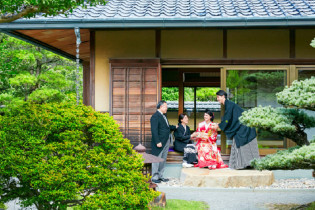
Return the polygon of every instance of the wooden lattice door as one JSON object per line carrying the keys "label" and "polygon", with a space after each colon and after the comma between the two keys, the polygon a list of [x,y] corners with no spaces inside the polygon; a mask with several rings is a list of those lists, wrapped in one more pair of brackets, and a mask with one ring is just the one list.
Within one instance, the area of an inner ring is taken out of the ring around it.
{"label": "wooden lattice door", "polygon": [[111,62],[111,113],[114,118],[120,125],[121,130],[125,138],[128,138],[132,144],[136,146],[140,143],[147,148],[147,152],[151,152],[151,139],[150,120],[151,116],[156,110],[156,105],[160,97],[160,67],[159,60],[155,59],[142,60],[134,60],[130,59],[126,60],[114,59]]}

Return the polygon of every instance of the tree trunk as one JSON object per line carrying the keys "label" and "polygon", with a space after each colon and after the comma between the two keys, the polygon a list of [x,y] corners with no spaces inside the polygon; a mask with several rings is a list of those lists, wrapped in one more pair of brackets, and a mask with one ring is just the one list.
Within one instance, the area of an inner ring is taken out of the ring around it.
{"label": "tree trunk", "polygon": [[292,137],[292,139],[298,146],[309,145],[309,141],[307,139],[307,135],[304,131],[300,130],[297,133],[296,131],[296,135]]}
{"label": "tree trunk", "polygon": [[36,76],[39,76],[41,74],[42,64],[40,61],[41,60],[36,59]]}

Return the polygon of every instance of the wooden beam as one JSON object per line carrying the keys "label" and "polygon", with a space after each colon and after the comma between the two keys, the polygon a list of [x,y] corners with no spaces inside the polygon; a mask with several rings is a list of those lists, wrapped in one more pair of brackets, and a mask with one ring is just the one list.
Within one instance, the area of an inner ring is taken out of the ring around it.
{"label": "wooden beam", "polygon": [[286,59],[212,59],[206,60],[198,59],[200,60],[192,59],[161,59],[161,64],[164,65],[291,65],[314,65],[315,63],[315,59],[303,59],[290,58]]}
{"label": "wooden beam", "polygon": [[151,66],[158,66],[160,63],[160,59],[157,59],[154,58],[150,59],[109,59],[109,63],[110,63],[115,66],[117,66],[114,64],[119,64],[118,66],[122,67],[125,63],[128,66],[130,66],[131,63],[133,67],[135,67],[134,64],[138,64],[143,66],[147,66],[145,65],[148,64]]}
{"label": "wooden beam", "polygon": [[187,87],[220,87],[220,82],[184,82],[184,86]]}

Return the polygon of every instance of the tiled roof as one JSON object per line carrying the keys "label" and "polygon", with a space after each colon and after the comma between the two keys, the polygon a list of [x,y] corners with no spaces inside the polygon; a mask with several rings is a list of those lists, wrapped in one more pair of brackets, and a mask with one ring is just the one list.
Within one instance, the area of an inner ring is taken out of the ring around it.
{"label": "tiled roof", "polygon": [[[86,9],[79,8],[67,17],[63,14],[52,19],[82,19],[87,20],[91,19],[95,20],[99,19],[126,18],[138,19],[165,18],[231,18],[240,17],[255,18],[260,17],[264,18],[273,17],[298,17],[315,16],[315,0],[109,0],[107,4],[101,6],[89,7]],[[42,19],[42,17],[38,17],[38,19]]]}
{"label": "tiled roof", "polygon": [[269,26],[273,27],[282,26],[308,26],[313,27],[315,24],[315,0],[108,0],[107,5],[89,6],[85,9],[80,7],[74,10],[72,14],[67,15],[60,15],[53,17],[44,17],[39,15],[34,18],[28,19],[20,19],[13,22],[0,24],[0,30],[33,29],[51,29],[72,28],[76,27],[83,28],[143,28],[206,27],[254,27]]}

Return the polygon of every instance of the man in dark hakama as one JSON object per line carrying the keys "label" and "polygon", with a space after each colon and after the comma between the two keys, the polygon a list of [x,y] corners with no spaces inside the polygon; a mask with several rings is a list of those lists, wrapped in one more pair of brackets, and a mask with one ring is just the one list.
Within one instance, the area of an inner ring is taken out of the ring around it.
{"label": "man in dark hakama", "polygon": [[218,102],[225,105],[225,110],[224,115],[222,118],[221,123],[215,125],[216,130],[219,126],[222,131],[224,131],[227,136],[233,140],[229,162],[229,168],[236,169],[243,169],[250,166],[250,161],[256,158],[259,158],[259,154],[255,128],[251,128],[241,124],[239,121],[239,117],[242,115],[243,109],[233,102],[227,99],[227,92],[221,90],[216,93]]}

